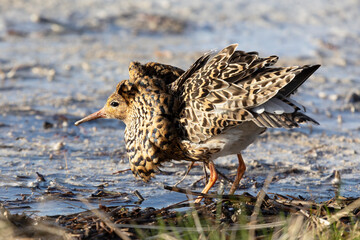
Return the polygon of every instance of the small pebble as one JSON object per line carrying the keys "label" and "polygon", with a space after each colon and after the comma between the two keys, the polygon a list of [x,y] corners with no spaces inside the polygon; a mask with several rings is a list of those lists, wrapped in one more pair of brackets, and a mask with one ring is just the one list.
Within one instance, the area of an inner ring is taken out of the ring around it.
{"label": "small pebble", "polygon": [[56,72],[54,69],[50,69],[47,74],[47,79],[49,82],[53,81],[55,76]]}
{"label": "small pebble", "polygon": [[54,151],[58,151],[64,148],[65,144],[65,143],[61,141],[59,142],[54,144],[52,148],[53,148]]}
{"label": "small pebble", "polygon": [[65,64],[67,65],[63,65],[65,66],[63,67],[65,71],[71,71],[73,68],[73,66],[69,64]]}
{"label": "small pebble", "polygon": [[339,99],[339,95],[335,94],[333,94],[329,96],[329,99],[333,101],[337,101]]}
{"label": "small pebble", "polygon": [[40,22],[40,16],[37,14],[33,14],[30,16],[30,20],[33,22],[37,22],[36,23]]}
{"label": "small pebble", "polygon": [[342,151],[343,155],[355,155],[356,153],[357,152],[353,149],[347,149]]}
{"label": "small pebble", "polygon": [[56,186],[56,182],[54,180],[50,180],[49,182],[49,186],[47,187],[51,188],[54,188]]}
{"label": "small pebble", "polygon": [[49,122],[45,121],[43,124],[43,128],[46,129],[54,128],[52,127],[55,125]]}
{"label": "small pebble", "polygon": [[341,115],[338,115],[337,117],[337,121],[340,125],[341,124],[343,123],[343,119]]}
{"label": "small pebble", "polygon": [[360,93],[356,92],[351,92],[348,96],[347,94],[346,101],[348,103],[355,103],[360,102]]}
{"label": "small pebble", "polygon": [[35,188],[39,187],[39,183],[37,182],[28,182],[27,187],[31,188]]}
{"label": "small pebble", "polygon": [[335,170],[334,173],[334,177],[332,181],[330,182],[335,185],[339,185],[341,181],[340,172],[337,170]]}
{"label": "small pebble", "polygon": [[353,113],[357,112],[356,111],[356,110],[355,106],[351,105],[350,107],[350,111]]}
{"label": "small pebble", "polygon": [[89,64],[85,62],[82,62],[81,65],[82,69],[86,71],[89,71],[91,68]]}
{"label": "small pebble", "polygon": [[63,129],[64,128],[68,127],[68,122],[67,121],[63,121],[62,124]]}
{"label": "small pebble", "polygon": [[319,98],[323,99],[327,98],[327,94],[324,92],[319,92],[318,95]]}
{"label": "small pebble", "polygon": [[331,112],[327,110],[325,113],[328,118],[332,118],[333,116]]}

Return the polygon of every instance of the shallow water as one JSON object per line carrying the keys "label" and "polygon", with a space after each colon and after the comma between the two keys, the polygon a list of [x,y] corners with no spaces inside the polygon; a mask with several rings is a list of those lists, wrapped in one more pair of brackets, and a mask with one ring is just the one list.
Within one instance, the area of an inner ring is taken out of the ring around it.
{"label": "shallow water", "polygon": [[[239,49],[250,51],[257,50],[262,55],[280,55],[279,65],[322,64],[322,66],[299,91],[296,97],[322,125],[288,131],[282,130],[269,131],[243,153],[248,167],[239,194],[245,191],[255,194],[260,190],[269,172],[274,171],[275,179],[270,185],[267,192],[311,198],[320,201],[333,197],[338,187],[331,185],[334,170],[340,170],[342,182],[339,193],[346,196],[359,196],[359,186],[360,103],[349,103],[350,94],[360,90],[360,43],[359,16],[360,4],[355,1],[303,1],[295,6],[287,1],[269,1],[263,6],[260,1],[235,1],[224,3],[220,1],[156,1],[123,1],[121,6],[112,1],[89,1],[81,0],[44,3],[39,1],[18,1],[1,4],[0,12],[0,202],[13,212],[26,212],[41,215],[53,215],[77,212],[90,208],[80,198],[85,198],[95,207],[101,204],[108,206],[119,205],[162,207],[186,199],[184,195],[163,190],[163,185],[172,185],[181,178],[186,169],[186,163],[177,164],[167,163],[161,174],[149,183],[136,180],[129,171],[119,174],[112,174],[129,167],[124,150],[123,135],[124,125],[116,120],[99,120],[76,127],[72,124],[77,120],[101,107],[118,82],[128,77],[127,68],[130,61],[137,60],[141,62],[158,61],[186,68],[205,51],[222,48],[231,43],[239,42]],[[236,164],[235,155],[215,161],[219,170],[227,175],[235,174]],[[30,17],[33,13],[70,25],[66,31],[57,25],[33,22]],[[203,173],[201,164],[195,168],[180,186],[185,188],[200,178]],[[140,204],[133,190],[138,190],[145,200]],[[158,15],[173,17],[159,22],[154,21]],[[193,190],[200,190],[205,184],[201,181]],[[39,181],[36,172],[42,174],[46,181]],[[156,26],[152,29],[144,23],[144,19]],[[184,24],[184,29],[173,28],[177,24]]]}

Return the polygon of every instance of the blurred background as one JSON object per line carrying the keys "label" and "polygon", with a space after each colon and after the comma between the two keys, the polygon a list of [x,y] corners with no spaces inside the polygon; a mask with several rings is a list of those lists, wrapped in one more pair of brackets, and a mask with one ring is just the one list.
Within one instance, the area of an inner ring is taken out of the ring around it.
{"label": "blurred background", "polygon": [[[238,43],[241,50],[259,52],[261,56],[279,55],[278,66],[321,64],[321,68],[303,85],[295,99],[307,107],[310,116],[319,121],[321,125],[288,131],[284,130],[270,130],[243,153],[248,166],[239,194],[245,191],[255,194],[260,190],[269,170],[275,171],[275,177],[268,192],[293,195],[320,201],[331,198],[337,193],[347,196],[358,196],[360,185],[359,175],[360,113],[360,2],[355,0],[332,1],[326,0],[305,0],[301,1],[271,0],[240,1],[202,0],[183,1],[165,0],[135,1],[55,0],[49,1],[1,0],[0,7],[0,202],[13,212],[31,212],[39,215],[78,212],[84,208],[77,196],[83,196],[94,204],[117,205],[121,204],[140,205],[132,191],[138,190],[145,199],[141,206],[162,207],[185,199],[184,195],[169,192],[163,189],[163,184],[171,185],[180,179],[186,168],[186,163],[166,165],[163,172],[148,184],[134,178],[130,171],[112,174],[128,168],[123,139],[124,125],[116,120],[99,120],[76,127],[72,123],[102,107],[108,95],[113,92],[117,83],[128,76],[128,66],[131,61],[147,62],[152,61],[175,65],[185,69],[204,53],[210,50],[219,50],[232,43]],[[205,183],[196,181],[202,177],[202,166],[197,166],[180,186],[200,190]],[[235,174],[237,161],[235,155],[216,161],[220,171],[228,175]],[[332,185],[336,170],[341,175],[341,185]]]}

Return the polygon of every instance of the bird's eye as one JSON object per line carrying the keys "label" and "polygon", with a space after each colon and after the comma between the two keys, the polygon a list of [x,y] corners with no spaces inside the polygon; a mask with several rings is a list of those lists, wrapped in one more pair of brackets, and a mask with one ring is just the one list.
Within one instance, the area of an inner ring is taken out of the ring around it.
{"label": "bird's eye", "polygon": [[112,102],[109,104],[113,107],[115,107],[119,106],[119,103],[118,102]]}

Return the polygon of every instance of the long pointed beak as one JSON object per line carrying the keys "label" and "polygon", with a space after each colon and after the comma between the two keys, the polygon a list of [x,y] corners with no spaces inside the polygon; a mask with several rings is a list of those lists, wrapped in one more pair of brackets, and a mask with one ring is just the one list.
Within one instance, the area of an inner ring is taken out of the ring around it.
{"label": "long pointed beak", "polygon": [[93,120],[100,118],[106,118],[106,115],[103,107],[102,109],[96,112],[91,114],[76,122],[75,123],[76,126],[80,125],[82,123]]}

